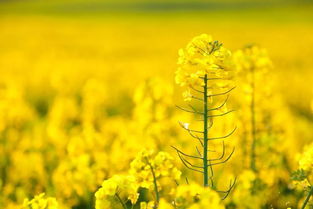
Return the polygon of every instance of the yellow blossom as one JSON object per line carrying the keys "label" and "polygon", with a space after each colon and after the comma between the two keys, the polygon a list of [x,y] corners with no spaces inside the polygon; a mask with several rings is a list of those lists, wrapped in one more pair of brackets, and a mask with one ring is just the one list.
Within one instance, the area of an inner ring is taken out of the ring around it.
{"label": "yellow blossom", "polygon": [[192,183],[188,185],[182,185],[178,186],[175,197],[175,202],[176,208],[181,209],[211,208],[218,209],[223,209],[225,208],[221,201],[221,199],[217,193],[211,189],[209,188],[205,188],[197,184],[193,183]]}
{"label": "yellow blossom", "polygon": [[22,209],[58,209],[58,204],[55,198],[49,197],[45,198],[44,196],[46,195],[43,193],[40,194],[36,196],[31,200],[25,199],[23,205]]}
{"label": "yellow blossom", "polygon": [[124,199],[129,200],[132,204],[136,203],[139,196],[138,190],[138,186],[135,181],[135,178],[132,176],[128,176],[116,175],[111,178],[103,182],[101,188],[95,193],[96,201],[96,209],[106,209],[118,207],[122,207],[123,206],[121,202],[122,201],[123,202],[126,200]]}
{"label": "yellow blossom", "polygon": [[231,67],[231,52],[222,46],[222,44],[217,41],[213,41],[212,37],[206,34],[203,34],[192,39],[185,49],[179,49],[178,69],[176,72],[176,76],[175,78],[176,82],[182,86],[188,86],[199,87],[204,85],[203,79],[202,77],[207,74],[209,78],[218,79],[222,78],[224,79],[230,77]]}
{"label": "yellow blossom", "polygon": [[130,172],[133,176],[135,176],[140,186],[152,190],[154,186],[154,181],[153,172],[157,180],[163,177],[170,177],[174,180],[179,180],[180,178],[181,172],[174,166],[173,159],[168,153],[164,152],[155,153],[154,151],[150,150],[142,150],[137,156],[131,163]]}

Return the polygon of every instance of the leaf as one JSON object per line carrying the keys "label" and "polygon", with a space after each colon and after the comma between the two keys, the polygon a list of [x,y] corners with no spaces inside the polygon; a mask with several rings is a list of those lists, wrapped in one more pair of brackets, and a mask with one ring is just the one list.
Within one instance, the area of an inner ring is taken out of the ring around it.
{"label": "leaf", "polygon": [[307,178],[307,174],[306,173],[303,169],[299,169],[299,170],[294,171],[291,176],[291,179],[295,181],[302,181],[306,179]]}

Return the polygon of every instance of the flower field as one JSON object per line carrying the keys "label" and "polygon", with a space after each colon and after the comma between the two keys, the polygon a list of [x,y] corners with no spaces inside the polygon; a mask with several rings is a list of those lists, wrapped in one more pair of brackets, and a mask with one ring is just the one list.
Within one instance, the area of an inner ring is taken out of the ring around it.
{"label": "flower field", "polygon": [[250,7],[182,10],[132,10],[120,11],[98,10],[86,11],[77,6],[70,9],[57,1],[50,5],[41,1],[30,5],[7,1],[0,4],[0,209],[169,209],[228,209],[313,208],[313,72],[313,5],[308,3]]}

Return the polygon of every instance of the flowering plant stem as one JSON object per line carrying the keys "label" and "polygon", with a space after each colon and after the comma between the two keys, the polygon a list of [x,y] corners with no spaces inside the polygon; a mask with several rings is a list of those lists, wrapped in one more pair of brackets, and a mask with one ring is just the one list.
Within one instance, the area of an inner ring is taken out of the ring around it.
{"label": "flowering plant stem", "polygon": [[117,192],[116,194],[115,194],[117,198],[123,207],[123,209],[127,209],[127,207],[123,201],[118,194]]}
{"label": "flowering plant stem", "polygon": [[251,86],[252,90],[250,107],[251,117],[252,140],[251,147],[251,157],[250,168],[255,172],[257,171],[256,166],[256,155],[255,151],[256,147],[256,126],[255,109],[255,73],[253,68],[252,70],[252,77]]}
{"label": "flowering plant stem", "polygon": [[309,200],[313,193],[313,186],[311,186],[310,190],[301,208],[302,209],[304,209],[306,206]]}
{"label": "flowering plant stem", "polygon": [[156,208],[158,207],[159,201],[160,200],[159,193],[158,189],[157,182],[155,174],[153,167],[149,161],[150,160],[146,159],[147,160],[147,164],[149,165],[153,178],[154,188],[156,199]]}
{"label": "flowering plant stem", "polygon": [[[221,43],[213,40],[210,36],[204,34],[194,38],[185,49],[179,50],[179,67],[176,73],[175,81],[179,84],[188,88],[183,94],[184,100],[188,102],[195,101],[202,106],[201,111],[189,104],[189,108],[177,107],[186,112],[194,114],[197,121],[201,121],[202,130],[191,129],[188,123],[180,123],[181,127],[188,132],[190,136],[198,140],[203,148],[201,152],[196,145],[197,155],[187,154],[173,146],[184,166],[190,170],[198,172],[203,176],[203,187],[211,187],[211,189],[218,191],[213,180],[214,174],[213,166],[224,164],[230,159],[234,152],[234,147],[230,154],[225,155],[225,150],[224,139],[232,135],[236,129],[236,127],[229,133],[225,135],[214,137],[209,136],[209,132],[216,117],[220,117],[229,114],[235,110],[227,111],[226,104],[230,93],[235,87],[231,88],[233,73],[231,72],[232,64],[231,52],[223,47]],[[216,152],[216,150],[209,150],[209,142],[212,140],[222,140],[222,152],[219,156],[211,158],[210,152]],[[219,191],[224,194],[224,198],[226,198],[236,182],[234,181],[226,191]],[[223,98],[222,100],[218,98]]]}
{"label": "flowering plant stem", "polygon": [[207,108],[208,103],[207,99],[207,84],[208,80],[207,78],[207,74],[205,74],[204,81],[204,96],[203,94],[204,102],[204,107],[203,116],[204,122],[203,141],[203,169],[204,169],[203,173],[204,181],[204,185],[205,187],[209,186],[208,183],[208,106]]}

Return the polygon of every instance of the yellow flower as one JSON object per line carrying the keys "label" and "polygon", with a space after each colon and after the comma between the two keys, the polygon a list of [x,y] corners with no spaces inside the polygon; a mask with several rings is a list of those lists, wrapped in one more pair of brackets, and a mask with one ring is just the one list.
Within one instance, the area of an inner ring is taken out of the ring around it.
{"label": "yellow flower", "polygon": [[179,66],[175,76],[176,83],[182,86],[190,86],[197,87],[205,85],[202,77],[207,74],[209,78],[225,78],[229,77],[230,73],[231,61],[231,52],[222,46],[222,44],[217,41],[213,41],[212,37],[206,34],[203,34],[192,39],[185,49],[180,49],[179,52],[178,64]]}
{"label": "yellow flower", "polygon": [[183,95],[184,101],[191,101],[192,97],[192,95],[189,89],[187,90],[184,92],[183,91]]}
{"label": "yellow flower", "polygon": [[42,193],[36,196],[31,200],[25,199],[23,205],[22,209],[58,209],[58,204],[55,198],[50,197],[46,198],[44,197],[45,195],[46,194]]}
{"label": "yellow flower", "polygon": [[300,155],[299,160],[299,169],[303,170],[305,172],[307,179],[304,180],[300,182],[297,182],[298,186],[299,184],[302,185],[304,187],[311,185],[313,181],[313,143],[312,143],[305,147],[304,152]]}
{"label": "yellow flower", "polygon": [[205,188],[197,184],[193,183],[190,183],[192,184],[178,186],[176,193],[175,200],[175,204],[176,208],[181,209],[211,208],[218,209],[223,209],[225,208],[223,204],[221,203],[221,199],[217,193],[209,188]]}
{"label": "yellow flower", "polygon": [[[140,202],[140,209],[154,209],[156,207],[156,203],[154,201],[150,201],[148,202]],[[162,199],[161,200],[162,202]]]}
{"label": "yellow flower", "polygon": [[253,71],[267,70],[267,69],[272,67],[272,63],[267,54],[267,51],[263,48],[261,48],[256,45],[251,45],[235,52],[233,55],[233,58],[236,68],[239,72],[242,71],[248,71],[255,70]]}
{"label": "yellow flower", "polygon": [[137,202],[139,195],[140,194],[136,191],[138,190],[138,186],[135,181],[135,178],[132,176],[116,175],[111,178],[107,180],[106,180],[102,183],[102,187],[95,193],[96,201],[96,209],[101,209],[114,208],[114,205],[118,205],[121,204],[119,199],[120,197],[122,201],[129,200],[133,205]]}
{"label": "yellow flower", "polygon": [[269,192],[263,189],[265,188],[259,188],[256,186],[259,181],[258,177],[257,177],[256,173],[251,170],[243,170],[241,174],[239,175],[238,180],[236,184],[236,189],[233,191],[232,198],[233,203],[239,208],[262,208],[262,207],[265,202],[268,195],[267,192]]}
{"label": "yellow flower", "polygon": [[158,206],[158,209],[175,209],[175,208],[172,204],[168,203],[165,199],[161,199]]}
{"label": "yellow flower", "polygon": [[130,171],[131,175],[135,176],[139,185],[144,188],[150,189],[154,189],[154,179],[152,171],[154,172],[156,180],[157,180],[163,177],[170,177],[174,180],[179,180],[181,173],[174,165],[174,161],[172,157],[168,153],[164,152],[155,153],[151,150],[142,150],[131,163]]}

